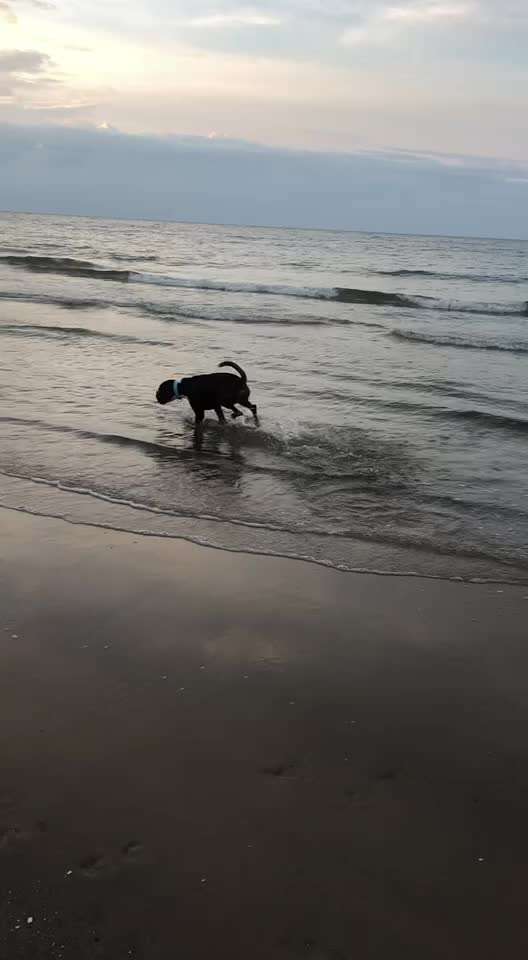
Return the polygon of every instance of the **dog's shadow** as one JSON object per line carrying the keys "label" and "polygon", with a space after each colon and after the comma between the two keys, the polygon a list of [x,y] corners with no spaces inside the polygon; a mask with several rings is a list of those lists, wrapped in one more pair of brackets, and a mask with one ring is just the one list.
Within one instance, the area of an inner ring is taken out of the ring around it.
{"label": "dog's shadow", "polygon": [[238,420],[231,422],[219,423],[212,420],[206,420],[202,426],[194,426],[189,441],[195,451],[200,454],[204,449],[209,453],[220,456],[227,456],[231,459],[235,460],[243,458],[244,449],[251,447],[266,445],[266,433],[255,428],[261,424],[255,424],[250,421],[242,422]]}
{"label": "dog's shadow", "polygon": [[239,486],[245,471],[250,467],[245,454],[246,449],[259,445],[265,445],[265,438],[257,439],[259,432],[252,423],[217,423],[213,420],[207,420],[197,429],[191,419],[185,419],[182,431],[174,431],[164,428],[157,431],[156,442],[143,446],[144,452],[156,462],[166,481],[170,485],[177,476],[181,477],[180,469],[184,470],[190,480],[212,483],[219,483],[235,491]]}

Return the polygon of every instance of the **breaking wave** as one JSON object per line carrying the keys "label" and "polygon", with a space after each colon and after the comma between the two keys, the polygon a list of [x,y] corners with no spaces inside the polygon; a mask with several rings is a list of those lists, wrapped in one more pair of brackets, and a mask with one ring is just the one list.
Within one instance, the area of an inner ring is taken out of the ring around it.
{"label": "breaking wave", "polygon": [[528,354],[528,341],[516,341],[496,340],[479,337],[464,337],[453,334],[442,334],[411,330],[395,329],[390,332],[391,336],[398,339],[422,344],[426,344],[434,346],[476,350],[497,351],[518,354]]}
{"label": "breaking wave", "polygon": [[82,277],[154,286],[233,293],[260,294],[271,296],[281,296],[312,300],[332,301],[341,303],[412,309],[421,309],[501,316],[528,315],[528,302],[507,303],[463,302],[418,295],[407,295],[390,292],[337,286],[333,287],[316,287],[229,281],[204,278],[190,278],[107,268],[88,261],[66,258],[39,256],[8,256],[0,257],[0,262],[19,268],[37,272],[62,274],[72,277]]}
{"label": "breaking wave", "polygon": [[109,340],[122,343],[132,343],[150,346],[172,346],[171,342],[136,337],[132,335],[92,330],[88,328],[53,325],[35,324],[8,324],[0,323],[0,335],[4,334],[21,337],[39,337],[63,340],[70,340],[74,338],[88,338]]}
{"label": "breaking wave", "polygon": [[81,277],[119,281],[129,281],[130,271],[108,269],[96,265],[89,261],[85,261],[67,257],[63,258],[43,256],[35,256],[7,255],[0,258],[2,262],[12,266],[34,272],[53,273]]}
{"label": "breaking wave", "polygon": [[478,283],[506,283],[519,284],[527,281],[528,277],[520,277],[514,274],[488,275],[459,272],[438,271],[422,269],[411,269],[403,268],[392,270],[380,270],[372,269],[367,272],[371,275],[394,277],[427,277],[445,280],[468,281]]}

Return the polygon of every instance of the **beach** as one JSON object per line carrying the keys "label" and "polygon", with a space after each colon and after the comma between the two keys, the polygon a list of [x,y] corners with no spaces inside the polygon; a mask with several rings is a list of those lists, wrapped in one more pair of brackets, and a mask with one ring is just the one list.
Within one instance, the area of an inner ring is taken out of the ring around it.
{"label": "beach", "polygon": [[177,540],[108,530],[2,509],[0,672],[2,719],[0,746],[0,955],[11,960],[83,960],[87,958],[278,960],[517,958],[528,948],[526,913],[528,893],[526,627],[527,587],[344,573],[300,561],[227,552]]}

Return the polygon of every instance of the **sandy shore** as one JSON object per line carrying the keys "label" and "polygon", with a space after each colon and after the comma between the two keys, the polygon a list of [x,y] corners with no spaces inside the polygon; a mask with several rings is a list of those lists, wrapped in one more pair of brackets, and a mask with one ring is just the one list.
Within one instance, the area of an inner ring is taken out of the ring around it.
{"label": "sandy shore", "polygon": [[0,514],[2,606],[0,620],[0,956],[10,958],[189,960],[366,960],[520,959],[528,948],[528,709],[528,589],[339,574],[300,562],[234,555],[177,542],[104,531],[2,510]]}

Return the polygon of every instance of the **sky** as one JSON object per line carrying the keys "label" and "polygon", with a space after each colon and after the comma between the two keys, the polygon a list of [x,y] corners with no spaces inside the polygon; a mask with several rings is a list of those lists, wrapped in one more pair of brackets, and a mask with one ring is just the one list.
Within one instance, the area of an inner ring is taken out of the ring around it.
{"label": "sky", "polygon": [[[266,0],[250,5],[225,0],[0,0],[0,206],[83,213],[158,217],[160,185],[168,192],[166,206],[176,218],[214,220],[220,215],[230,222],[262,222],[262,216],[299,225],[414,231],[426,219],[427,231],[528,236],[528,56],[528,0]],[[117,161],[130,164],[136,178],[128,193],[129,213],[115,213],[126,202],[112,197]],[[62,159],[70,171],[62,192],[55,172]],[[196,175],[189,158],[193,151],[201,158]],[[300,183],[291,175],[297,163]],[[260,195],[246,189],[251,181]]]}

